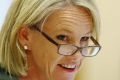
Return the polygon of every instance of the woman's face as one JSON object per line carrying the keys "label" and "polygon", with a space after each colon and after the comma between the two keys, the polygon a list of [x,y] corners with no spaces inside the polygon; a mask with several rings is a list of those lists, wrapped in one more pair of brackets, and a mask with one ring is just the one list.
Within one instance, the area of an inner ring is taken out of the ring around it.
{"label": "woman's face", "polygon": [[[93,24],[91,16],[86,9],[78,7],[68,6],[61,10],[59,10],[55,12],[49,16],[44,24],[43,31],[45,33],[58,43],[61,44],[72,44],[79,47],[82,46],[79,44],[83,41],[85,41],[85,39],[82,39],[80,38],[87,37],[91,36],[91,33],[93,29]],[[53,67],[53,70],[50,71],[53,71],[53,76],[55,80],[73,80],[75,76],[75,75],[78,71],[78,70],[81,65],[83,57],[80,52],[81,51],[77,51],[74,55],[67,56],[59,55],[58,52],[58,46],[55,45],[48,40],[39,32],[35,31],[35,32],[31,38],[30,46],[33,57],[34,60],[38,70],[41,74],[45,74],[46,68],[50,69],[49,68]],[[48,72],[50,72],[49,69]]]}

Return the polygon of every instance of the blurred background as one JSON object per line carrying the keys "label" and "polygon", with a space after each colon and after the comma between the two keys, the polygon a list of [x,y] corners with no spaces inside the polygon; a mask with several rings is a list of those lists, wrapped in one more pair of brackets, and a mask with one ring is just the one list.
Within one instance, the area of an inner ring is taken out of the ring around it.
{"label": "blurred background", "polygon": [[[99,10],[101,19],[101,27],[100,44],[102,45],[102,49],[99,54],[95,57],[90,58],[86,58],[83,63],[81,70],[80,68],[80,73],[78,75],[76,80],[120,80],[120,8],[120,0],[94,0]],[[0,0],[0,29],[4,20],[5,15],[8,8],[11,3],[12,0]]]}
{"label": "blurred background", "polygon": [[102,49],[98,55],[96,57],[88,58],[85,59],[84,62],[83,66],[79,75],[80,75],[79,78],[82,78],[77,80],[120,80],[120,8],[119,10],[120,6],[120,0],[93,0],[95,1],[100,13],[101,21],[101,27],[100,44],[102,45]]}
{"label": "blurred background", "polygon": [[1,27],[4,21],[6,13],[12,1],[13,0],[0,0],[0,30],[1,28]]}

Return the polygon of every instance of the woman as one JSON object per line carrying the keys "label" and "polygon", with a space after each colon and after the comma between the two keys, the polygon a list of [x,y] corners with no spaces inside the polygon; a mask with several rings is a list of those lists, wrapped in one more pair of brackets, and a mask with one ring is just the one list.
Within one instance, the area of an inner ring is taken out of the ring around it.
{"label": "woman", "polygon": [[99,36],[99,16],[97,11],[92,1],[88,0],[14,0],[12,5],[9,11],[4,24],[1,31],[0,36],[0,68],[1,66],[0,73],[0,80],[74,80],[75,76],[76,75],[84,57],[91,57],[96,55],[99,51],[101,47],[97,41]]}

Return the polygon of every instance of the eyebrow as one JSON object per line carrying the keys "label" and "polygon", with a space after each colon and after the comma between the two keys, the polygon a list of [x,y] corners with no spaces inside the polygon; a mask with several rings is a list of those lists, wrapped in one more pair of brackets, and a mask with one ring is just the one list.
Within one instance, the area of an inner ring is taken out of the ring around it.
{"label": "eyebrow", "polygon": [[59,28],[61,29],[56,30],[56,32],[61,31],[62,31],[72,34],[73,33],[72,30],[71,30],[67,28],[68,29],[64,28]]}
{"label": "eyebrow", "polygon": [[[61,31],[67,32],[71,34],[73,33],[72,30],[71,30],[67,28],[61,28],[57,30],[56,31],[56,32]],[[85,35],[92,33],[92,30],[89,31],[84,34]]]}
{"label": "eyebrow", "polygon": [[92,35],[92,31],[90,31],[84,34],[83,35],[82,37],[91,37]]}
{"label": "eyebrow", "polygon": [[92,31],[90,31],[84,34],[84,35],[92,33]]}

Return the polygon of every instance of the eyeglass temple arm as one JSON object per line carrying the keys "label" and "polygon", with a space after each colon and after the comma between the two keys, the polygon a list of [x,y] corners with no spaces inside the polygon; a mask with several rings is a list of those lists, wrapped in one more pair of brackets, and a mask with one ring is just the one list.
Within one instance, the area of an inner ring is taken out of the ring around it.
{"label": "eyeglass temple arm", "polygon": [[50,37],[45,33],[40,30],[41,29],[37,28],[35,29],[40,32],[40,34],[41,32],[43,36],[51,42],[57,46],[60,45]]}
{"label": "eyeglass temple arm", "polygon": [[42,32],[41,32],[45,37],[46,38],[51,42],[57,46],[58,46],[58,43],[48,36],[46,33]]}
{"label": "eyeglass temple arm", "polygon": [[[52,43],[56,45],[56,46],[60,45],[50,37],[45,33],[39,29],[36,25],[33,25],[29,28],[32,28],[40,32],[40,34],[41,32],[43,36]],[[34,26],[34,27],[33,28],[33,26]]]}
{"label": "eyeglass temple arm", "polygon": [[90,37],[91,39],[94,43],[95,44],[100,46],[100,45],[92,36]]}

